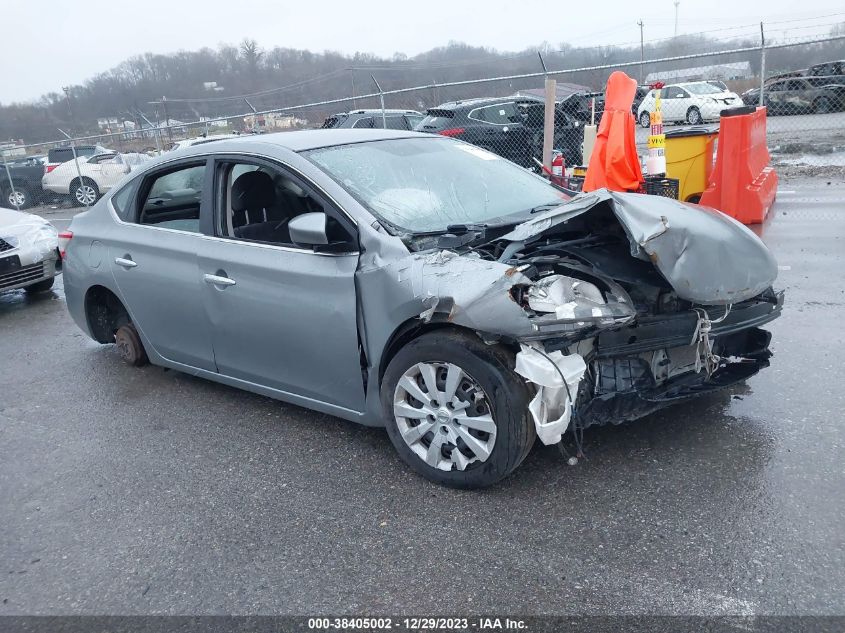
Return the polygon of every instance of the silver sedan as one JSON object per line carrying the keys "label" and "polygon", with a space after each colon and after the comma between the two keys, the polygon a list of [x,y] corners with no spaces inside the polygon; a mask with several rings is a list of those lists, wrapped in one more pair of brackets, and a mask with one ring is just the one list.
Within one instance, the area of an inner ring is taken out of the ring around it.
{"label": "silver sedan", "polygon": [[772,289],[778,267],[756,235],[720,212],[656,197],[600,191],[576,196],[483,149],[445,137],[387,130],[311,130],[219,141],[172,152],[134,171],[70,225],[65,268],[66,303],[76,323],[96,341],[115,345],[127,363],[164,366],[372,426],[384,426],[402,459],[421,475],[449,486],[488,486],[509,474],[525,459],[536,438],[554,445],[569,433],[577,443],[585,427],[635,419],[671,403],[741,381],[768,365],[770,335],[759,327],[780,315],[783,296]]}

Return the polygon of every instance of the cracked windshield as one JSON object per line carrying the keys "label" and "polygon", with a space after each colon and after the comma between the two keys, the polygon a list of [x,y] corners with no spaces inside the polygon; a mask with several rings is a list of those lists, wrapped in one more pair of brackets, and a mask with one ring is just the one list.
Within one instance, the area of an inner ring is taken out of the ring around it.
{"label": "cracked windshield", "polygon": [[548,184],[545,180],[490,152],[472,145],[444,139],[405,139],[338,146],[305,152],[306,156],[327,172],[376,216],[402,231],[416,233],[442,231],[455,224],[482,224],[491,225],[514,223],[526,218],[532,209],[552,207],[567,202],[570,196]]}

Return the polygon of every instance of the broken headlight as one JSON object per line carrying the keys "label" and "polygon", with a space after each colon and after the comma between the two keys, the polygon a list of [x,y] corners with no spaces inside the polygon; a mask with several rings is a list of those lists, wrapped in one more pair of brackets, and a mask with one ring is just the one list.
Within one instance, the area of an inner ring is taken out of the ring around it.
{"label": "broken headlight", "polygon": [[571,324],[576,330],[585,327],[598,327],[622,324],[631,320],[636,313],[628,297],[615,294],[612,290],[604,292],[592,283],[579,279],[557,274],[542,277],[526,289],[522,297],[523,306],[537,315],[534,324],[537,329],[552,325]]}

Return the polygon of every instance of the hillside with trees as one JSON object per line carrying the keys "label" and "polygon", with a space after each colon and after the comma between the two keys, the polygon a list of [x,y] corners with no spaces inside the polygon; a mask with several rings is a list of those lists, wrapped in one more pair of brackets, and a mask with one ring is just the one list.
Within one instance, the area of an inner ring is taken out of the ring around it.
{"label": "hillside with trees", "polygon": [[[286,107],[375,92],[373,74],[384,90],[541,71],[537,52],[541,51],[549,70],[605,66],[609,68],[558,75],[558,80],[601,89],[614,64],[640,60],[639,43],[627,47],[551,45],[547,44],[513,53],[452,42],[411,58],[398,53],[387,59],[364,53],[346,55],[332,51],[316,52],[279,47],[263,50],[255,41],[245,40],[237,46],[229,45],[166,55],[149,53],[134,56],[121,64],[63,92],[50,92],[35,102],[0,105],[0,139],[22,139],[28,143],[56,139],[59,126],[79,135],[98,132],[97,118],[115,118],[139,122],[142,114],[155,122],[169,118],[183,121],[248,112],[249,108],[242,95],[258,110]],[[518,89],[542,86],[542,77],[449,88],[439,87],[388,97],[388,107],[425,108],[450,99],[506,94]],[[645,45],[645,59],[656,59],[699,52],[715,52],[757,45],[757,38],[719,40],[703,34],[681,36]],[[772,72],[803,68],[821,61],[845,57],[845,44],[841,41],[768,51],[767,70]],[[759,52],[730,54],[666,63],[628,66],[624,70],[635,77],[650,71],[748,60],[755,74],[759,73]],[[324,114],[353,107],[352,100],[302,112],[316,124]],[[377,107],[377,99],[364,100],[354,100],[354,107]],[[842,25],[836,25],[831,32],[842,33]]]}

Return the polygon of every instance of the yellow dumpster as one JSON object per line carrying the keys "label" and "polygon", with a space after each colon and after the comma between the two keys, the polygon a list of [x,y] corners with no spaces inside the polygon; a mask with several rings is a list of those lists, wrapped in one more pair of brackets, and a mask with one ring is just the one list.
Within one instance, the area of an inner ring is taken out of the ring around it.
{"label": "yellow dumpster", "polygon": [[677,179],[679,183],[679,201],[698,202],[707,185],[712,168],[718,136],[718,127],[686,127],[665,132],[666,177]]}

